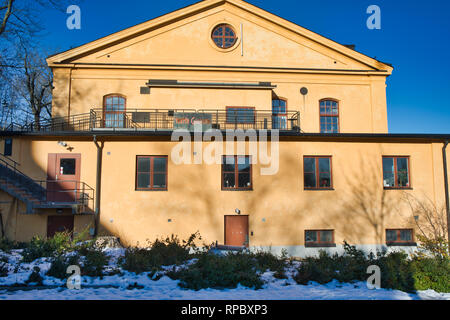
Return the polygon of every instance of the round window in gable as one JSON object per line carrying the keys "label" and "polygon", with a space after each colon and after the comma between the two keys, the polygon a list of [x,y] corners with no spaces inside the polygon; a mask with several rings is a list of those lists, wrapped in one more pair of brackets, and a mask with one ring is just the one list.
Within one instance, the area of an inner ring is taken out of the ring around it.
{"label": "round window in gable", "polygon": [[235,44],[237,39],[236,34],[234,30],[230,25],[226,24],[220,24],[213,29],[212,35],[212,39],[217,46],[222,49],[226,49],[230,48]]}

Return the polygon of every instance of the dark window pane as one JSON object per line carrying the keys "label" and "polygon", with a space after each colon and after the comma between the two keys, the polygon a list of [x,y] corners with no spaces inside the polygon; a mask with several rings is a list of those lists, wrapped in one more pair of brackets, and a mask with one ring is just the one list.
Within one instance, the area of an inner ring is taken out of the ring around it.
{"label": "dark window pane", "polygon": [[239,173],[244,172],[250,172],[251,165],[250,162],[250,158],[248,157],[238,157],[238,169]]}
{"label": "dark window pane", "polygon": [[75,175],[76,161],[76,159],[61,159],[60,162],[60,174],[63,175]]}
{"label": "dark window pane", "polygon": [[165,172],[167,171],[166,164],[166,158],[154,158],[153,163],[153,171],[156,172]]}
{"label": "dark window pane", "polygon": [[332,236],[332,231],[320,231],[320,242],[332,243],[331,242],[333,241]]}
{"label": "dark window pane", "polygon": [[156,188],[166,188],[166,175],[164,174],[154,174],[153,177],[153,187]]}
{"label": "dark window pane", "polygon": [[384,187],[394,187],[395,185],[394,165],[394,159],[392,158],[383,158],[383,173]]}
{"label": "dark window pane", "polygon": [[409,179],[408,172],[398,172],[397,177],[398,177],[397,181],[398,187],[408,187],[409,185]]}
{"label": "dark window pane", "polygon": [[319,172],[330,172],[330,159],[328,158],[319,158]]}
{"label": "dark window pane", "polygon": [[315,169],[316,163],[315,158],[304,158],[304,171],[307,172],[311,172],[315,173]]}
{"label": "dark window pane", "polygon": [[12,141],[14,141],[10,138],[6,139],[5,138],[4,151],[4,155],[7,156],[11,156],[12,154]]}
{"label": "dark window pane", "polygon": [[408,159],[406,158],[397,158],[397,170],[402,171],[407,171],[408,169]]}
{"label": "dark window pane", "polygon": [[224,157],[223,164],[223,168],[221,169],[225,172],[234,172],[235,170],[235,158],[233,157]]}
{"label": "dark window pane", "polygon": [[235,107],[237,108],[227,108],[227,122],[232,123],[253,123],[255,118],[254,113],[255,115],[255,112],[253,108],[241,108]]}
{"label": "dark window pane", "polygon": [[223,182],[225,188],[235,188],[235,174],[233,173],[224,173]]}
{"label": "dark window pane", "polygon": [[251,187],[250,174],[248,173],[240,173],[238,176],[238,187],[241,188],[247,188]]}
{"label": "dark window pane", "polygon": [[327,188],[331,187],[331,181],[330,174],[328,173],[320,173],[319,180],[319,187],[323,188]]}
{"label": "dark window pane", "polygon": [[316,179],[315,174],[311,173],[305,173],[304,176],[304,187],[307,188],[316,188]]}
{"label": "dark window pane", "polygon": [[146,189],[150,188],[150,174],[148,173],[138,173],[137,176],[137,188],[142,189]]}
{"label": "dark window pane", "polygon": [[142,158],[138,158],[138,172],[150,172],[150,158],[146,158],[140,157]]}
{"label": "dark window pane", "polygon": [[389,242],[397,241],[397,231],[395,230],[387,230],[386,233],[386,241]]}
{"label": "dark window pane", "polygon": [[315,231],[306,231],[305,234],[305,242],[317,242],[318,238],[317,240],[317,232]]}
{"label": "dark window pane", "polygon": [[412,231],[410,230],[401,230],[400,233],[400,240],[403,241],[412,241]]}

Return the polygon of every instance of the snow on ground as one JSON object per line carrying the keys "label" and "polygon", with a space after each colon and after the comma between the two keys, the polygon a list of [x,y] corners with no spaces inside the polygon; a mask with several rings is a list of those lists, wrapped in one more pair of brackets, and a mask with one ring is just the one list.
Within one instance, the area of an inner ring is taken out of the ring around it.
{"label": "snow on ground", "polygon": [[[18,283],[24,283],[28,278],[35,265],[40,267],[45,286],[56,286],[58,287],[40,290],[30,288],[26,290],[4,289],[0,288],[0,300],[131,300],[268,300],[410,300],[431,299],[450,300],[450,293],[441,294],[432,290],[420,291],[416,294],[411,294],[395,290],[380,289],[376,290],[369,290],[364,282],[360,282],[353,284],[344,284],[334,281],[325,285],[314,283],[305,286],[296,284],[292,277],[282,280],[274,278],[272,272],[266,272],[261,276],[266,283],[261,290],[255,290],[240,286],[235,289],[207,289],[196,291],[178,288],[178,282],[165,276],[156,281],[150,279],[147,273],[137,275],[133,273],[125,272],[121,275],[106,276],[102,278],[82,277],[81,290],[70,290],[65,287],[65,281],[46,276],[45,274],[50,266],[48,259],[42,258],[30,264],[21,264],[16,271],[10,270],[8,277],[0,277],[0,286],[11,286]],[[118,257],[124,252],[119,249],[109,249],[108,254],[113,257],[109,267],[114,268]],[[20,252],[18,249],[8,256],[10,265],[20,260]],[[128,289],[129,285],[138,284],[142,289]]]}

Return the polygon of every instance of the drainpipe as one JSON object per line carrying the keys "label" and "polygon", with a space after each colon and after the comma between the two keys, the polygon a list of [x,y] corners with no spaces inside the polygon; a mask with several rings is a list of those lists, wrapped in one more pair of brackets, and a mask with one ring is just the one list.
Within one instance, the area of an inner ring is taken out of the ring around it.
{"label": "drainpipe", "polygon": [[94,236],[96,237],[98,233],[99,224],[100,218],[101,189],[102,157],[103,149],[104,145],[104,141],[101,141],[99,145],[96,134],[92,137],[94,138],[94,142],[97,148],[97,158],[96,181],[96,185],[95,208],[95,227]]}
{"label": "drainpipe", "polygon": [[449,190],[448,179],[447,162],[446,149],[448,145],[448,141],[447,139],[444,143],[443,150],[443,156],[444,176],[445,195],[446,205],[447,222],[448,232],[448,240],[450,243],[450,207]]}

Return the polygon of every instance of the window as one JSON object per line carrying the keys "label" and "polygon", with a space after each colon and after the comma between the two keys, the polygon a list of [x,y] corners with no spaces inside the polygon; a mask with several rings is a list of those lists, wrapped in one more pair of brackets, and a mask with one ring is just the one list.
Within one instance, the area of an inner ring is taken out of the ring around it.
{"label": "window", "polygon": [[4,142],[4,156],[12,156],[12,142],[13,142],[12,138],[6,138]]}
{"label": "window", "polygon": [[167,191],[167,166],[168,156],[137,156],[136,184],[136,190],[144,190],[163,191]]}
{"label": "window", "polygon": [[227,107],[226,110],[226,115],[227,123],[249,124],[254,124],[255,122],[255,108],[253,107]]}
{"label": "window", "polygon": [[222,165],[222,190],[252,190],[252,177],[251,156],[223,156]]}
{"label": "window", "polygon": [[217,26],[216,26],[212,32],[212,39],[216,45],[220,48],[224,49],[231,48],[235,43],[237,39],[236,34],[232,27],[229,25],[225,24],[221,24]]}
{"label": "window", "polygon": [[331,161],[331,157],[312,157],[308,156],[304,158],[304,189],[332,189],[332,176]]}
{"label": "window", "polygon": [[60,175],[75,175],[76,173],[76,159],[63,158],[65,159],[60,159]]}
{"label": "window", "polygon": [[409,165],[409,157],[383,157],[383,182],[385,188],[410,188]]}
{"label": "window", "polygon": [[330,247],[335,246],[334,239],[334,230],[306,230],[305,233],[305,247]]}
{"label": "window", "polygon": [[320,100],[320,133],[339,133],[339,105],[337,101],[331,100]]}
{"label": "window", "polygon": [[118,95],[110,95],[104,97],[104,126],[107,128],[121,128],[125,127],[126,98]]}
{"label": "window", "polygon": [[386,244],[389,245],[415,245],[415,244],[413,236],[413,229],[387,229],[386,232]]}
{"label": "window", "polygon": [[272,102],[272,128],[275,129],[286,129],[287,127],[287,100],[279,98],[277,99],[273,99]]}

